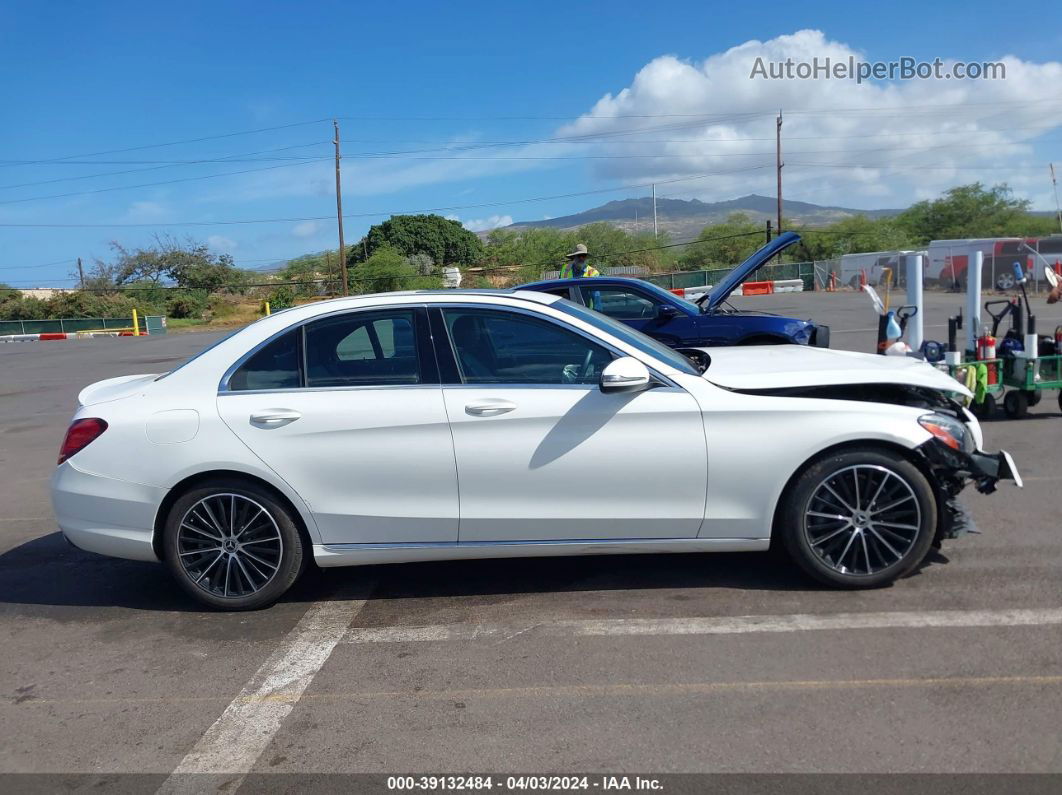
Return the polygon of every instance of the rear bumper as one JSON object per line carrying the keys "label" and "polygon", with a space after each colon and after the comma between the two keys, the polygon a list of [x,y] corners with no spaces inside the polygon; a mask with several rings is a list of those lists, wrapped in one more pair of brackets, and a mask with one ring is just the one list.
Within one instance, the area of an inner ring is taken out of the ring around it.
{"label": "rear bumper", "polygon": [[51,479],[51,500],[58,524],[66,538],[81,549],[109,556],[144,561],[158,561],[152,543],[155,515],[167,490],[161,488],[132,483],[83,472],[69,461],[57,467]]}

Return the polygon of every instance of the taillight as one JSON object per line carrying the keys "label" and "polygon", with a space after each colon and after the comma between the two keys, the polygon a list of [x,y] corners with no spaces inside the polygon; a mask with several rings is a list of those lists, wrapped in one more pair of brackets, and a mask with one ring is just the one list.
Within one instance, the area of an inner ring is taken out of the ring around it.
{"label": "taillight", "polygon": [[62,444],[57,464],[61,464],[83,449],[102,434],[108,427],[107,422],[99,418],[85,418],[76,420],[69,426]]}

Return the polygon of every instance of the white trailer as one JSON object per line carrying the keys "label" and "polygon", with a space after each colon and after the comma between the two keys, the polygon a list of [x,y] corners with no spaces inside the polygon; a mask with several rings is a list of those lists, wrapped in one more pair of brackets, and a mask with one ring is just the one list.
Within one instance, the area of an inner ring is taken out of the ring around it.
{"label": "white trailer", "polygon": [[926,251],[903,251],[890,251],[846,254],[841,257],[838,276],[840,283],[855,288],[860,288],[862,275],[865,273],[866,283],[875,287],[881,284],[883,273],[886,268],[891,269],[893,283],[897,284],[903,281],[906,270],[907,256],[926,255]]}
{"label": "white trailer", "polygon": [[1015,263],[1019,265],[1028,275],[1036,290],[1043,277],[1041,265],[1062,265],[1062,234],[1043,238],[1028,238],[1012,237],[944,240],[934,240],[929,245],[925,276],[927,283],[962,289],[966,288],[966,271],[974,253],[979,251],[983,254],[982,287],[1009,290],[1016,285]]}

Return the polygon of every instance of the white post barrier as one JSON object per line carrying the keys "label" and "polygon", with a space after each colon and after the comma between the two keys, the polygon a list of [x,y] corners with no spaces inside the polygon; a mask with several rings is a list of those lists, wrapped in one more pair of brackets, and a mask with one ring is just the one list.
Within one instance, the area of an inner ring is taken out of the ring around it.
{"label": "white post barrier", "polygon": [[983,263],[983,252],[979,251],[973,253],[969,260],[967,271],[967,302],[965,328],[966,347],[964,352],[976,351],[977,340],[980,335],[981,317],[981,286]]}
{"label": "white post barrier", "polygon": [[906,271],[905,275],[907,295],[907,304],[916,307],[916,315],[909,321],[907,329],[908,344],[914,352],[920,350],[924,340],[923,291],[923,255],[907,255],[905,259]]}

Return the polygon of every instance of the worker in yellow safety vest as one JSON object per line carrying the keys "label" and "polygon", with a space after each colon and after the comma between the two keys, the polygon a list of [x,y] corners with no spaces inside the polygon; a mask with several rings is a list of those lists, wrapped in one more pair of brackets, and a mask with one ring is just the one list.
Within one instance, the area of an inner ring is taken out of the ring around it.
{"label": "worker in yellow safety vest", "polygon": [[601,275],[599,271],[588,263],[588,250],[585,244],[580,243],[576,246],[574,251],[566,255],[567,261],[561,268],[559,278],[571,278],[594,277]]}

